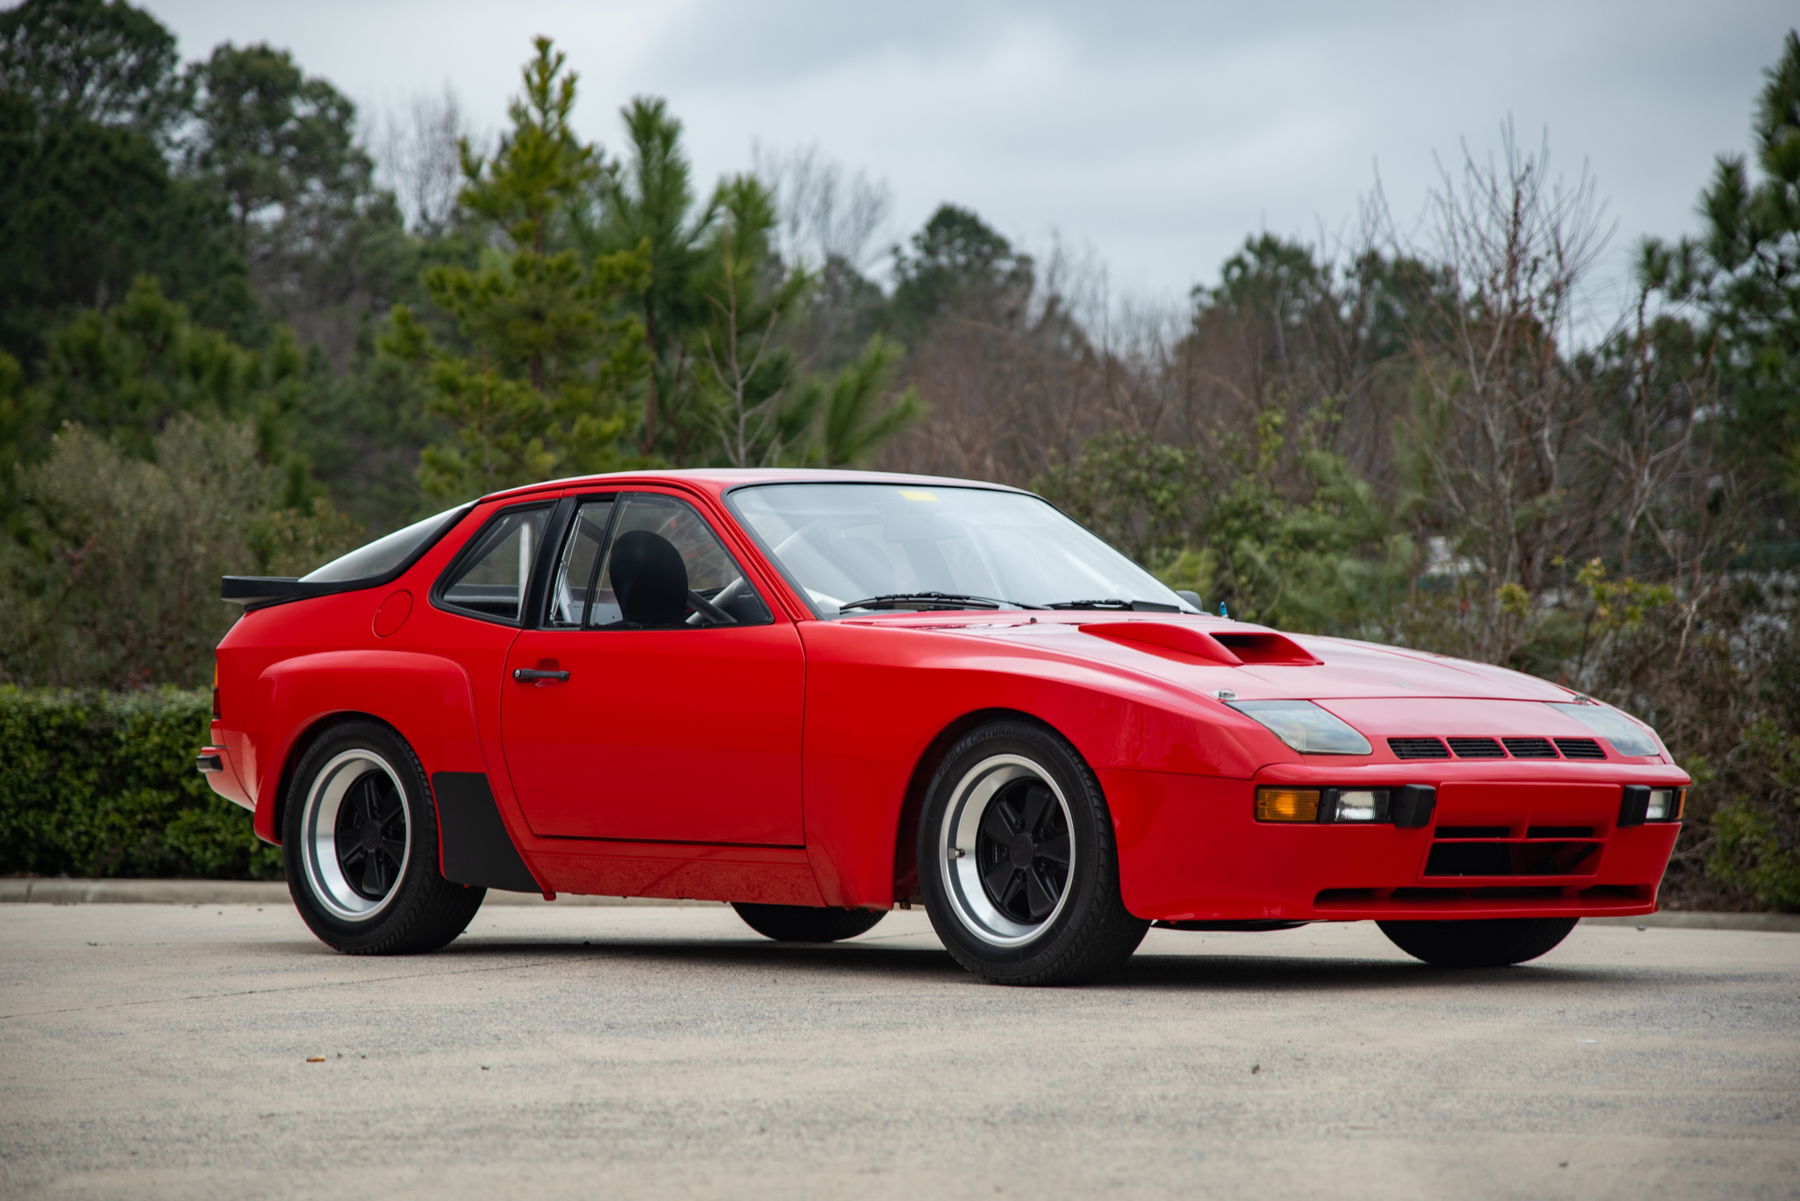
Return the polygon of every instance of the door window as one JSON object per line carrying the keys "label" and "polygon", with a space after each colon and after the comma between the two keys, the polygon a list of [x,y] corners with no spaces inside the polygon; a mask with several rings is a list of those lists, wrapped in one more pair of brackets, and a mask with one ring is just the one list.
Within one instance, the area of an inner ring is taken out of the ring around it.
{"label": "door window", "polygon": [[[586,627],[600,629],[680,629],[769,624],[772,613],[719,539],[692,505],[661,494],[633,493],[618,501],[619,512],[605,514],[611,521],[596,581],[586,601]],[[591,571],[592,551],[575,546],[576,539],[591,537],[584,533],[573,536],[563,558],[571,587],[585,555]],[[588,501],[577,512],[587,513],[590,505],[606,505],[607,501]],[[591,526],[606,527],[596,508]],[[564,590],[559,573],[558,593]]]}
{"label": "door window", "polygon": [[[546,626],[560,628],[577,628],[587,622],[590,605],[596,600],[593,594],[596,573],[614,505],[612,496],[583,501],[578,507],[565,541],[549,600]],[[618,620],[617,605],[609,600],[603,602],[594,620],[602,622]]]}

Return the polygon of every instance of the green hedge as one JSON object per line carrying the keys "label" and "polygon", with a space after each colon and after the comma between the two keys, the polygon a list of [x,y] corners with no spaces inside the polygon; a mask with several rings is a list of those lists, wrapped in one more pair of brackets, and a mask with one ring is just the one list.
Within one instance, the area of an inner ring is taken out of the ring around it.
{"label": "green hedge", "polygon": [[209,693],[170,689],[123,692],[39,690],[0,685],[0,874],[66,875],[80,877],[198,877],[224,879],[280,879],[281,852],[255,839],[247,811],[213,793],[195,767],[195,753],[209,738]]}

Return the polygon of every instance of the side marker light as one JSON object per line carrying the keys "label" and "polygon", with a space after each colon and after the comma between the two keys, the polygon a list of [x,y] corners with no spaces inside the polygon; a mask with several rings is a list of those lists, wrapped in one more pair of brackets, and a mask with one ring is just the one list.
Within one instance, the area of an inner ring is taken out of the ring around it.
{"label": "side marker light", "polygon": [[1322,790],[1262,787],[1256,790],[1255,820],[1266,822],[1287,822],[1312,823],[1318,820]]}

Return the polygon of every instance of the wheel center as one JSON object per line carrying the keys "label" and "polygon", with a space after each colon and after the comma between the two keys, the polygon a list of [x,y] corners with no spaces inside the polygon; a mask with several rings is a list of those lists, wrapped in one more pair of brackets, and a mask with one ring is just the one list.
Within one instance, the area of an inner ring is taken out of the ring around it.
{"label": "wheel center", "polygon": [[374,851],[379,847],[381,840],[381,833],[380,828],[374,821],[362,825],[359,836],[360,845],[367,851]]}
{"label": "wheel center", "polygon": [[1010,859],[1013,866],[1021,869],[1029,867],[1036,854],[1036,842],[1028,832],[1021,831],[1012,836],[1009,846]]}

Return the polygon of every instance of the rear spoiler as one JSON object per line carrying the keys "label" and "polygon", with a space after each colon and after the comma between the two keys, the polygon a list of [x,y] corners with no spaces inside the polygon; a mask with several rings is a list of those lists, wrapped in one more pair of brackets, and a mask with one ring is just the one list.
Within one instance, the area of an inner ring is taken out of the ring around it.
{"label": "rear spoiler", "polygon": [[221,578],[221,599],[243,605],[248,610],[291,601],[342,592],[369,585],[369,581],[308,581],[293,577],[227,576]]}

